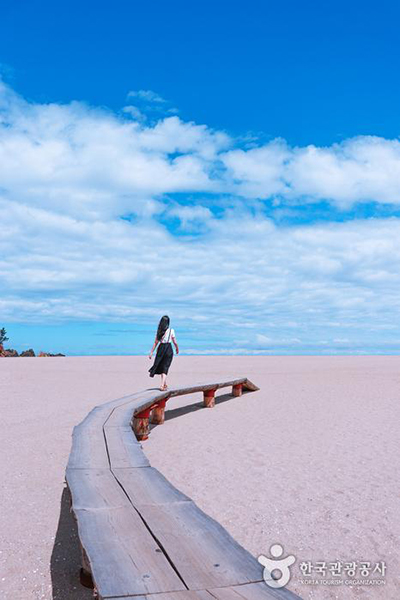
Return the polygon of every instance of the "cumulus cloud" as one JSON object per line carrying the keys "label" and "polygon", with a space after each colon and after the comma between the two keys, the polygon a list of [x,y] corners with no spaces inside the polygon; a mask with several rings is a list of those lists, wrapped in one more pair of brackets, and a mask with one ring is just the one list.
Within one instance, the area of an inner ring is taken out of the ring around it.
{"label": "cumulus cloud", "polygon": [[275,196],[279,196],[291,202],[302,203],[328,200],[342,208],[347,208],[357,202],[373,201],[391,204],[400,204],[400,140],[390,140],[369,136],[360,136],[326,148],[311,146],[303,148],[291,148],[283,141],[274,141],[264,146],[245,151],[241,149],[235,149],[224,154],[222,158],[235,189],[245,197],[266,199]]}
{"label": "cumulus cloud", "polygon": [[198,314],[205,320],[207,330],[238,331],[234,336],[241,346],[268,348],[272,342],[295,346],[324,338],[331,332],[332,340],[349,331],[352,338],[363,339],[375,330],[386,337],[399,313],[400,224],[398,220],[366,221],[280,229],[269,221],[254,218],[213,220],[210,234],[189,241],[174,236],[154,221],[132,223],[123,221],[103,222],[86,222],[34,208],[22,210],[19,204],[2,201],[0,205],[1,227],[9,233],[1,236],[0,255],[5,258],[0,264],[3,294],[1,307],[3,318],[38,320],[45,318],[131,320],[157,318],[161,306],[167,306],[183,322],[194,322]]}
{"label": "cumulus cloud", "polygon": [[317,148],[313,146],[295,151],[293,160],[289,166],[287,178],[291,188],[291,195],[304,196],[309,196],[316,199],[326,199],[335,201],[342,206],[348,206],[355,202],[374,200],[378,202],[398,204],[400,200],[400,142],[396,140],[387,140],[370,136],[364,136],[345,141],[330,148]]}
{"label": "cumulus cloud", "polygon": [[[225,133],[171,116],[150,125],[76,102],[68,105],[29,103],[3,84],[0,91],[0,314],[3,321],[84,320],[136,321],[157,318],[162,307],[182,322],[199,323],[199,342],[205,330],[215,349],[231,348],[230,353],[245,348],[252,352],[271,351],[271,345],[294,348],[312,343],[320,346],[360,344],[376,338],[399,343],[397,325],[400,308],[400,222],[398,218],[356,220],[340,223],[326,221],[293,227],[280,227],[263,212],[263,199],[279,199],[283,207],[326,200],[342,207],[367,200],[397,204],[400,200],[400,142],[363,136],[326,148],[290,148],[282,139],[246,151]],[[179,221],[181,227],[170,226],[171,219]]]}
{"label": "cumulus cloud", "polygon": [[125,114],[129,115],[134,119],[138,121],[142,121],[146,120],[146,117],[136,106],[132,105],[127,105],[122,109]]}
{"label": "cumulus cloud", "polygon": [[226,153],[220,158],[227,169],[227,178],[232,190],[245,197],[256,198],[268,198],[273,196],[286,194],[289,190],[287,179],[285,172],[286,166],[290,159],[292,151],[287,146],[284,141],[276,140],[262,147],[254,148],[250,150],[236,149]]}
{"label": "cumulus cloud", "polygon": [[197,229],[203,225],[209,223],[213,218],[213,213],[209,208],[199,205],[191,205],[185,206],[178,204],[174,204],[165,211],[165,216],[168,218],[175,218],[179,219],[182,229]]}
{"label": "cumulus cloud", "polygon": [[163,119],[151,128],[137,122],[125,121],[106,111],[91,108],[79,103],[67,105],[41,105],[29,104],[3,85],[0,94],[0,185],[11,200],[82,218],[110,218],[132,211],[141,210],[140,205],[150,199],[169,192],[210,190],[217,187],[212,178],[216,153],[228,144],[228,136],[191,123],[184,123],[176,116]]}
{"label": "cumulus cloud", "polygon": [[128,92],[128,97],[131,98],[139,98],[148,102],[163,103],[167,101],[158,94],[151,90],[138,90],[136,91],[132,91]]}
{"label": "cumulus cloud", "polygon": [[155,117],[159,119],[161,115],[175,115],[179,113],[179,110],[171,105],[168,101],[152,90],[139,90],[135,91],[130,91],[127,96],[129,102],[134,102],[134,105],[130,104],[124,107],[123,111],[128,114],[133,118],[143,121],[147,121]]}

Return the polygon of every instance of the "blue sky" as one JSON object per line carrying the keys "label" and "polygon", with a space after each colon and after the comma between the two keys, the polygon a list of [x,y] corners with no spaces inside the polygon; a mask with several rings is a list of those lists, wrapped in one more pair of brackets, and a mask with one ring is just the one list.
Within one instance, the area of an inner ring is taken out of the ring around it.
{"label": "blue sky", "polygon": [[399,311],[400,221],[400,86],[397,75],[400,47],[397,29],[400,9],[397,2],[301,2],[169,2],[59,3],[23,1],[3,7],[0,28],[0,211],[0,324],[7,327],[12,347],[82,354],[142,353],[148,349],[159,315],[170,313],[186,353],[392,353],[400,350]]}
{"label": "blue sky", "polygon": [[235,136],[244,136],[250,132],[268,138],[283,137],[291,144],[330,144],[351,136],[371,134],[388,137],[398,136],[400,92],[397,75],[400,45],[398,31],[400,8],[398,2],[383,0],[379,2],[337,0],[333,2],[287,1],[204,1],[196,3],[173,1],[134,2],[130,1],[100,2],[71,0],[67,3],[31,0],[22,0],[17,3],[3,3],[2,10],[0,45],[0,59],[11,71],[16,90],[37,101],[66,102],[79,99],[95,105],[119,110],[129,89],[154,90],[178,108],[183,119],[204,123],[213,128],[226,130]]}

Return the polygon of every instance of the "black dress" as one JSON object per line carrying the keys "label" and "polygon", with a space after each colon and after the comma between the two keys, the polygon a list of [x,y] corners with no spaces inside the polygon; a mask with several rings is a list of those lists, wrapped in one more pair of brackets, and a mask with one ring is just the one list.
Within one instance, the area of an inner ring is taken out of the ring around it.
{"label": "black dress", "polygon": [[[159,344],[155,358],[154,363],[149,370],[150,377],[154,377],[155,374],[167,374],[173,358],[173,352],[172,345],[170,341]],[[171,331],[170,330],[168,340],[169,340],[171,335]]]}

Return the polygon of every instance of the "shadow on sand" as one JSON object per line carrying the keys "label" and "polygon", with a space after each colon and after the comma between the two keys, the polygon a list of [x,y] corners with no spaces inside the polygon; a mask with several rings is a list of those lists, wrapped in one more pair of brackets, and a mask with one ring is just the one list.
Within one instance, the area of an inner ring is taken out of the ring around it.
{"label": "shadow on sand", "polygon": [[86,600],[93,599],[92,590],[83,587],[80,583],[79,574],[81,563],[81,558],[78,534],[75,520],[70,510],[69,490],[65,487],[62,492],[60,506],[60,515],[50,563],[52,586],[52,600]]}
{"label": "shadow on sand", "polygon": [[[173,409],[166,409],[165,414],[165,421],[166,421],[200,410],[204,408],[202,401],[197,403],[187,405]],[[215,404],[217,405],[233,399],[231,394],[229,393],[215,397]]]}

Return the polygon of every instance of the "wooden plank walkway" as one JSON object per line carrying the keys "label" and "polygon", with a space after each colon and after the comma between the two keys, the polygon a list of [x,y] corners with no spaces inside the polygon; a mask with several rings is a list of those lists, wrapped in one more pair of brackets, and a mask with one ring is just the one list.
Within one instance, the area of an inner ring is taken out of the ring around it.
{"label": "wooden plank walkway", "polygon": [[270,600],[274,598],[293,600],[299,597],[285,589],[271,589],[263,581],[263,568],[253,556],[236,542],[222,526],[198,508],[193,501],[169,483],[159,471],[151,466],[138,440],[146,440],[149,434],[149,422],[163,424],[165,405],[172,397],[199,392],[203,393],[204,407],[214,407],[216,390],[231,386],[233,396],[241,396],[243,392],[256,391],[257,387],[246,378],[232,380],[198,384],[190,387],[171,389],[165,392],[153,389],[133,394],[94,408],[74,430],[71,452],[66,471],[66,479],[71,495],[73,512],[77,522],[82,551],[81,582],[92,582],[98,600],[130,598],[137,600]]}

